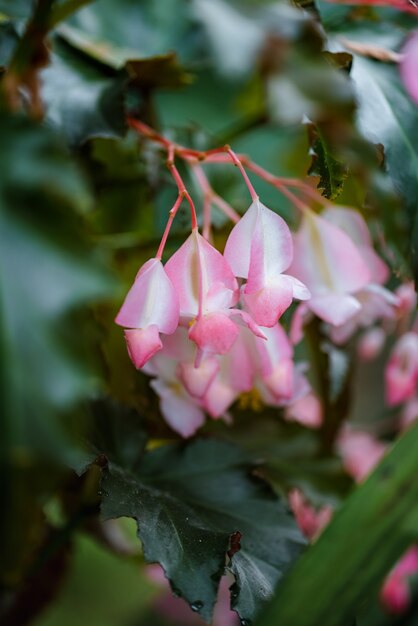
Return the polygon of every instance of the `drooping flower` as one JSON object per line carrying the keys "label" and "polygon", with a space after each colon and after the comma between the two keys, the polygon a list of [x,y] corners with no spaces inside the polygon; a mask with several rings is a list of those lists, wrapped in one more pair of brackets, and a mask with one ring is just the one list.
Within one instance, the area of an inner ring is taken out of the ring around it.
{"label": "drooping flower", "polygon": [[395,345],[388,362],[385,372],[386,394],[386,399],[389,406],[394,406],[413,397],[417,388],[418,382],[418,334],[414,332],[408,332],[401,336]]}
{"label": "drooping flower", "polygon": [[237,324],[247,325],[252,331],[262,337],[265,336],[246,312],[234,308],[239,298],[238,283],[224,257],[198,233],[197,229],[194,229],[186,241],[167,263],[165,269],[179,295],[182,323],[190,325],[189,337],[198,347],[197,365],[204,355],[227,354],[237,338],[239,331]]}
{"label": "drooping flower", "polygon": [[361,305],[354,295],[371,281],[371,273],[361,254],[347,234],[342,230],[324,218],[307,209],[304,214],[300,228],[294,237],[295,251],[294,259],[290,271],[298,278],[306,284],[312,295],[311,299],[304,305],[320,318],[332,325],[339,326],[347,321],[361,309]]}
{"label": "drooping flower", "polygon": [[334,342],[340,344],[346,342],[358,328],[367,328],[379,319],[395,319],[397,312],[397,308],[400,302],[398,297],[383,286],[389,275],[389,268],[374,250],[372,240],[366,222],[357,210],[344,207],[333,207],[327,209],[322,213],[322,217],[339,228],[349,236],[370,272],[370,282],[354,294],[360,305],[360,309],[342,325],[330,328],[330,336]]}
{"label": "drooping flower", "polygon": [[169,334],[173,333],[177,327],[179,319],[179,302],[175,288],[167,275],[160,260],[156,258],[151,258],[141,267],[131,288],[115,320],[117,324],[125,328],[125,336],[130,357],[136,367],[140,368],[158,351],[162,348],[160,333]]}
{"label": "drooping flower", "polygon": [[266,327],[273,327],[294,298],[305,300],[310,297],[309,291],[300,281],[289,275],[283,274],[290,266],[293,256],[293,245],[289,228],[282,218],[266,207],[257,198],[238,223],[233,227],[226,244],[224,255],[236,277],[247,279],[244,289],[244,301],[249,312],[257,324]]}

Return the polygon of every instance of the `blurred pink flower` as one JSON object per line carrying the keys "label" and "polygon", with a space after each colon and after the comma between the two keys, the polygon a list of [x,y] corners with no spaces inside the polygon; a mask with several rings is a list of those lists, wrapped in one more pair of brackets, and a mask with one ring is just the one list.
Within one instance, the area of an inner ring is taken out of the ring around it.
{"label": "blurred pink flower", "polygon": [[298,489],[293,489],[288,493],[289,504],[298,525],[303,534],[311,541],[315,540],[330,521],[333,513],[332,507],[329,504],[317,510],[307,501],[302,492]]}
{"label": "blurred pink flower", "polygon": [[406,89],[413,100],[418,104],[418,31],[414,31],[407,41],[402,50],[403,57],[400,64],[400,73]]}
{"label": "blurred pink flower", "polygon": [[347,426],[342,429],[339,435],[337,442],[337,448],[342,459],[346,472],[353,477],[356,482],[361,482],[371,472],[381,459],[386,451],[386,445],[376,439],[368,433],[358,430],[353,430]]}
{"label": "blurred pink flower", "polygon": [[394,406],[414,397],[418,383],[418,334],[414,332],[407,332],[397,341],[393,349],[385,371],[386,399],[389,406]]}
{"label": "blurred pink flower", "polygon": [[380,593],[380,598],[383,605],[388,612],[395,615],[403,614],[408,608],[410,603],[410,589],[408,579],[411,576],[418,573],[418,546],[413,545],[398,562],[385,580]]}

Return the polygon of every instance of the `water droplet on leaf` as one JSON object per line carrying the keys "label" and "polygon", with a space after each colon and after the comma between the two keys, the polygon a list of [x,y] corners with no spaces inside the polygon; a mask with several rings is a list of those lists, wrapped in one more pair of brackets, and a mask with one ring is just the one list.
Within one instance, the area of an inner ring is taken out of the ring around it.
{"label": "water droplet on leaf", "polygon": [[197,602],[194,602],[190,605],[192,610],[195,612],[200,612],[204,605],[203,602],[199,601],[195,601]]}

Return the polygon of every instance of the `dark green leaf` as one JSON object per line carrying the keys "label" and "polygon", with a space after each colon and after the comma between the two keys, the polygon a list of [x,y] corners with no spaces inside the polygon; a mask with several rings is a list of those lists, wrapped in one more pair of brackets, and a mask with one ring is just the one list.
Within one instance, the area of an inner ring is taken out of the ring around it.
{"label": "dark green leaf", "polygon": [[[56,425],[50,414],[60,410],[67,410],[97,386],[97,381],[89,370],[85,353],[85,329],[74,315],[74,310],[109,291],[108,277],[89,249],[81,229],[81,213],[89,207],[90,197],[84,182],[75,166],[71,163],[62,144],[51,131],[40,127],[19,116],[15,117],[3,114],[0,120],[2,147],[0,154],[0,207],[2,224],[1,277],[3,357],[8,364],[5,376],[8,382],[3,399],[5,415],[9,415],[13,439],[17,443],[43,448],[54,447],[51,435]],[[76,348],[84,354],[81,363],[76,360]]]}
{"label": "dark green leaf", "polygon": [[197,440],[189,444],[167,445],[146,454],[141,465],[134,470],[128,470],[111,461],[105,470],[102,482],[102,511],[105,519],[123,516],[134,517],[138,522],[138,533],[142,542],[146,559],[151,562],[157,561],[162,565],[174,591],[184,597],[205,619],[210,620],[220,578],[223,574],[230,536],[237,531],[241,533],[241,548],[232,558],[230,566],[237,579],[233,602],[243,619],[252,619],[263,603],[271,594],[275,584],[301,549],[303,539],[288,511],[264,482],[251,476],[246,455],[233,445],[213,440]]}
{"label": "dark green leaf", "polygon": [[15,28],[12,22],[6,22],[8,21],[0,23],[0,72],[6,67],[11,58],[19,38]]}
{"label": "dark green leaf", "polygon": [[[302,557],[279,588],[274,601],[259,622],[257,626],[272,626],[278,624],[288,624],[294,626],[344,626],[353,624],[356,613],[364,600],[376,593],[383,579],[395,562],[416,538],[418,533],[418,482],[416,478],[418,470],[418,423],[401,438],[367,481],[354,492],[335,516],[320,538]],[[301,610],[301,596],[307,609]]]}
{"label": "dark green leaf", "polygon": [[308,171],[309,176],[319,176],[318,188],[327,199],[336,199],[342,191],[344,183],[348,175],[348,170],[347,165],[334,157],[326,140],[317,130],[313,129],[311,135],[311,149],[312,163]]}

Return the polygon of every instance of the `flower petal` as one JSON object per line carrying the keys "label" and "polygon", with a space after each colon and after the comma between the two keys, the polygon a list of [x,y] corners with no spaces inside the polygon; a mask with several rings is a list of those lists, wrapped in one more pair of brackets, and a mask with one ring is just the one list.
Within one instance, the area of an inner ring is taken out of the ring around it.
{"label": "flower petal", "polygon": [[173,333],[178,325],[179,317],[179,303],[175,288],[167,275],[161,262],[154,258],[146,262],[141,268],[115,320],[117,324],[126,328],[145,328],[151,325],[156,325],[161,332],[168,334]]}
{"label": "flower petal", "polygon": [[295,251],[294,260],[289,272],[303,282],[309,288],[313,297],[333,293],[337,294],[354,293],[369,283],[371,278],[371,273],[357,248],[348,235],[342,230],[322,217],[315,214],[311,210],[306,210],[301,227],[295,237]]}
{"label": "flower petal", "polygon": [[168,386],[156,378],[149,383],[160,397],[160,409],[166,421],[172,429],[185,438],[191,437],[203,424],[205,420],[205,414],[199,405],[182,390],[179,382],[179,389],[172,386]]}
{"label": "flower petal", "polygon": [[218,361],[214,358],[207,358],[203,359],[199,367],[195,367],[193,363],[188,362],[179,364],[179,377],[189,394],[200,399],[206,392],[209,386],[218,372],[220,367]]}
{"label": "flower petal", "polygon": [[144,329],[130,329],[124,331],[125,338],[127,345],[128,353],[133,363],[137,369],[142,368],[148,360],[152,358],[162,347],[162,343],[159,334],[158,329],[156,325],[152,325]]}
{"label": "flower petal", "polygon": [[196,321],[192,326],[189,332],[189,336],[204,353],[209,354],[225,354],[230,350],[238,335],[239,331],[237,327],[229,318],[225,313],[209,313]]}
{"label": "flower petal", "polygon": [[179,296],[181,314],[195,316],[199,311],[200,297],[202,302],[203,313],[215,310],[219,307],[219,299],[221,298],[224,306],[232,306],[238,299],[238,285],[234,276],[223,256],[212,246],[195,229],[185,242],[166,263],[165,270]]}
{"label": "flower petal", "polygon": [[343,324],[346,322],[359,311],[361,310],[361,306],[357,299],[352,296],[340,294],[342,295],[328,295],[313,298],[309,301],[308,305],[313,313],[325,321],[332,325],[338,326]]}

